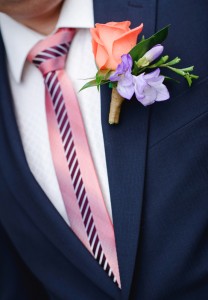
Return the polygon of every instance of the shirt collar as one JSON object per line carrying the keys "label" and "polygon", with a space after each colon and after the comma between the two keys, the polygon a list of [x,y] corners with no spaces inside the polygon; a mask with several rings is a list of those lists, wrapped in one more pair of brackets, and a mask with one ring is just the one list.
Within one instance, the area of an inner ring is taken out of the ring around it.
{"label": "shirt collar", "polygon": [[[26,59],[29,52],[35,44],[45,37],[44,35],[40,34],[17,22],[13,19],[5,14],[0,13],[0,27],[6,50],[9,67],[13,76],[17,83],[20,83],[21,81],[22,74]],[[90,28],[94,26],[93,7],[93,0],[65,0],[61,11],[59,19],[56,26],[55,31],[59,28],[63,27],[80,28]]]}

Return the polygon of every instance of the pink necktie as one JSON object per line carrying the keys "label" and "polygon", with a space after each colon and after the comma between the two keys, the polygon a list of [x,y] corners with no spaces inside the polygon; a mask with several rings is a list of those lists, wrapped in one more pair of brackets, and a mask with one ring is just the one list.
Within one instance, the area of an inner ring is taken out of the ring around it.
{"label": "pink necktie", "polygon": [[49,135],[51,151],[56,173],[63,199],[71,226],[73,231],[106,272],[119,287],[121,287],[113,225],[106,208],[91,155],[78,102],[71,83],[64,69],[67,56],[75,31],[76,30],[63,28],[53,35],[38,43],[31,51],[28,56],[28,60],[36,65],[43,75],[46,89],[46,109]]}

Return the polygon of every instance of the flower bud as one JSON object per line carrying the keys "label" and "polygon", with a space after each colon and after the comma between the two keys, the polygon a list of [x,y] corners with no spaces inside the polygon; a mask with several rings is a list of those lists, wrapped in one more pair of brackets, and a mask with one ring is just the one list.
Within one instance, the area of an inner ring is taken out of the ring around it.
{"label": "flower bud", "polygon": [[145,53],[144,56],[137,61],[136,64],[139,67],[145,67],[147,66],[161,55],[163,51],[164,47],[161,45],[159,44],[155,46]]}

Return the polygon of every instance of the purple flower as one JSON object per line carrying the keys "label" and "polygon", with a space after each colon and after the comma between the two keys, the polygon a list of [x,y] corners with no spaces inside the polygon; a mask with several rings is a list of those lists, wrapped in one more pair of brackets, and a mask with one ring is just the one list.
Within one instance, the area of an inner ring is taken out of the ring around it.
{"label": "purple flower", "polygon": [[162,53],[164,48],[162,45],[158,44],[156,45],[144,54],[145,55],[136,62],[136,63],[139,68],[141,67],[145,67],[149,65],[152,61],[156,60]]}
{"label": "purple flower", "polygon": [[142,73],[141,75],[137,76],[133,76],[134,78],[135,90],[135,94],[138,101],[139,101],[145,106],[152,104],[156,101],[161,101],[168,100],[170,97],[167,87],[163,84],[164,78],[165,77],[160,75],[160,70],[159,68],[154,71],[148,74]]}
{"label": "purple flower", "polygon": [[120,95],[125,98],[129,100],[131,99],[134,93],[134,84],[133,77],[131,73],[131,71],[133,63],[131,56],[129,54],[125,54],[121,56],[122,61],[118,66],[116,70],[110,77],[110,81],[115,82],[117,81],[118,82],[117,86],[117,90]]}
{"label": "purple flower", "polygon": [[148,51],[147,51],[143,57],[145,57],[149,63],[150,63],[159,57],[162,53],[164,49],[164,47],[162,45],[158,44],[156,45]]}

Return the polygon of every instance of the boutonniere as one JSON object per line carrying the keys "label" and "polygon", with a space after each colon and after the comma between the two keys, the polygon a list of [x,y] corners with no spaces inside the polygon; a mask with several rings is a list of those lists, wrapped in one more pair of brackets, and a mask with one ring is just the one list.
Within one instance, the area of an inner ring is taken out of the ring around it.
{"label": "boutonniere", "polygon": [[137,44],[138,35],[142,32],[143,24],[133,29],[130,29],[130,21],[122,22],[111,22],[104,24],[97,24],[91,30],[93,51],[98,71],[94,79],[85,84],[81,90],[90,87],[95,86],[99,87],[104,84],[108,84],[112,90],[112,94],[110,106],[109,121],[110,124],[118,124],[120,114],[121,106],[124,100],[131,100],[134,94],[139,102],[145,106],[152,104],[155,102],[168,100],[170,96],[169,92],[165,84],[165,80],[176,80],[170,77],[165,76],[163,72],[166,68],[183,77],[187,80],[190,87],[193,79],[198,79],[198,76],[191,73],[195,67],[177,68],[174,66],[182,60],[178,57],[170,60],[168,55],[162,56],[164,49],[162,45],[163,41],[167,38],[168,34],[169,26],[167,26],[147,39],[143,36]]}

